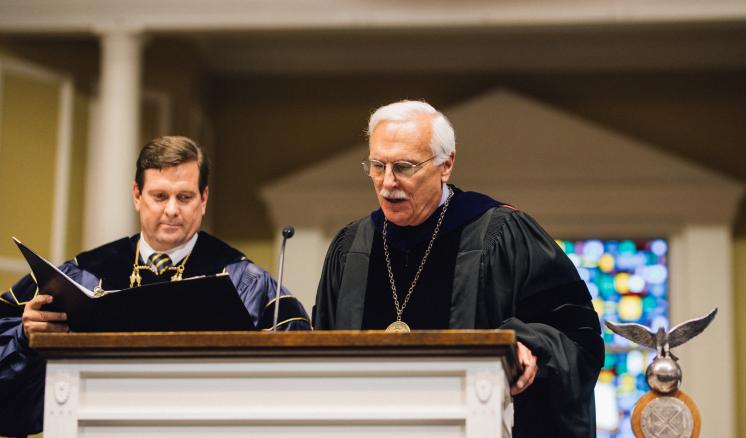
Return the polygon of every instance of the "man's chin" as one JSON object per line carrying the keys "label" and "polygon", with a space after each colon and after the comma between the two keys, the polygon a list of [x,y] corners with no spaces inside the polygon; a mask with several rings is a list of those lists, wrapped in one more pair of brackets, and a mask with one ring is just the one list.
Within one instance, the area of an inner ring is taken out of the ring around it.
{"label": "man's chin", "polygon": [[170,235],[182,232],[183,228],[183,226],[179,225],[173,225],[161,224],[159,227],[158,231],[162,234],[166,235]]}
{"label": "man's chin", "polygon": [[387,220],[399,226],[405,226],[409,224],[410,217],[411,215],[407,212],[394,209],[382,208],[383,212]]}
{"label": "man's chin", "polygon": [[161,233],[156,237],[156,241],[157,241],[162,250],[170,249],[178,246],[184,243],[187,239],[184,238],[183,234],[179,234]]}

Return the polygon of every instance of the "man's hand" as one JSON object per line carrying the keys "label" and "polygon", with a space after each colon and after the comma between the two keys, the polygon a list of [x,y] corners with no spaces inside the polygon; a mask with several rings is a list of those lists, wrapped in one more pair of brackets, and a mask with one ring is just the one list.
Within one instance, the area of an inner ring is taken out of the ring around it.
{"label": "man's hand", "polygon": [[29,338],[32,333],[45,332],[69,332],[68,325],[58,321],[67,321],[67,313],[59,312],[42,311],[41,308],[44,304],[52,303],[53,299],[52,295],[45,295],[39,294],[27,303],[26,303],[22,317],[23,330],[26,337]]}
{"label": "man's hand", "polygon": [[510,393],[514,396],[522,392],[530,386],[533,382],[537,373],[538,368],[537,363],[537,358],[533,354],[530,349],[520,342],[517,342],[517,355],[519,363],[523,366],[523,373],[510,389]]}

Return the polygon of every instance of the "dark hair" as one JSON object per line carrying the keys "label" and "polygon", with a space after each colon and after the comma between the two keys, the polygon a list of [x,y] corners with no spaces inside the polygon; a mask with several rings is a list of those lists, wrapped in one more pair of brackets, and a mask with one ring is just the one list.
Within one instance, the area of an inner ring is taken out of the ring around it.
{"label": "dark hair", "polygon": [[143,190],[144,178],[144,171],[147,169],[162,169],[193,161],[197,162],[199,169],[199,190],[202,195],[208,183],[209,169],[209,164],[206,156],[193,140],[182,136],[162,136],[149,141],[141,150],[137,159],[135,181],[139,190]]}

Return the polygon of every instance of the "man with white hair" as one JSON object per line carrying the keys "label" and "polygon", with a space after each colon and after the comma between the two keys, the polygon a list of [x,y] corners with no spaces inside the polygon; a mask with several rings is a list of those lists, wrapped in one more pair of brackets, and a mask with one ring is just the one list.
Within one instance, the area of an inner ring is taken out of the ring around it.
{"label": "man with white hair", "polygon": [[314,308],[315,329],[386,329],[393,332],[423,329],[514,329],[518,335],[517,352],[524,371],[511,388],[516,407],[514,437],[595,437],[594,386],[605,356],[599,322],[585,285],[573,265],[551,237],[527,214],[482,194],[463,191],[447,183],[455,166],[455,134],[447,118],[425,102],[402,101],[379,108],[368,121],[369,156],[361,163],[365,174],[371,178],[381,208],[341,229],[328,250]]}

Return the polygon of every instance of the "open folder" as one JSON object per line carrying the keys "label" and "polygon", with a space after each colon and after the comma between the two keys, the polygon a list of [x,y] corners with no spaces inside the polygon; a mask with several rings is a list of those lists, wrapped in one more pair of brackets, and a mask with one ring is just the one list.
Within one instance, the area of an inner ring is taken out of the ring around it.
{"label": "open folder", "polygon": [[31,268],[39,288],[39,293],[54,296],[54,301],[43,309],[67,313],[69,326],[72,331],[83,332],[124,331],[196,331],[219,330],[256,330],[251,318],[228,275],[224,274],[189,278],[180,281],[162,282],[127,289],[107,291],[100,296],[80,285],[49,262],[28,248],[14,237],[15,242]]}

